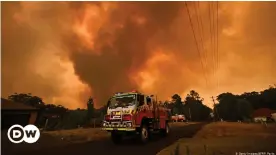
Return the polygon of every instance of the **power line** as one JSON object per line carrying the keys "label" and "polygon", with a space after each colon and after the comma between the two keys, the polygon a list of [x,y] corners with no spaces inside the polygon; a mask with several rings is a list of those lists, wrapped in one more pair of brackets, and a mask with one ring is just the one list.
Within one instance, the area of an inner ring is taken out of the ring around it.
{"label": "power line", "polygon": [[217,23],[217,21],[215,21],[215,15],[216,9],[214,5],[214,2],[212,2],[212,8],[213,24],[213,30],[214,38],[213,36],[214,41],[213,39],[214,43],[214,51],[215,63],[215,67],[214,65],[215,69],[215,73],[216,79],[215,77],[216,81],[215,85],[216,87],[216,91],[218,88],[218,76],[217,72],[218,64],[217,49],[217,41],[218,43],[217,39],[217,35],[218,37],[217,32],[217,26],[215,26]]}
{"label": "power line", "polygon": [[197,7],[199,4],[199,2],[196,3],[198,4],[197,6],[195,1],[194,6],[196,16],[197,26],[198,24],[199,35],[201,40],[201,44],[203,52],[203,56],[205,63],[205,68],[207,65],[206,54],[204,54],[205,46],[204,47],[203,36],[203,29],[202,22],[200,22],[201,20],[200,21],[201,17],[199,13],[198,15],[198,11]]}
{"label": "power line", "polygon": [[216,7],[217,11],[217,15],[216,13],[217,17],[217,88],[219,92],[219,79],[220,81],[219,77],[218,72],[220,64],[219,57],[219,33],[218,35],[219,29],[219,21],[218,17],[219,5],[219,1],[217,1],[217,9]]}
{"label": "power line", "polygon": [[215,9],[213,3],[214,2],[210,2],[212,3],[212,9],[213,23],[213,34],[214,36],[213,37],[214,41],[213,39],[214,43],[214,51],[215,55],[214,55],[216,60],[214,61],[216,62],[215,65],[215,69],[217,69],[217,51],[216,46],[217,48],[216,44],[217,42],[216,31],[217,33],[216,28],[215,23],[216,25],[215,18]]}
{"label": "power line", "polygon": [[207,79],[205,71],[201,57],[201,55],[199,49],[198,43],[196,38],[193,24],[191,18],[189,9],[186,1],[185,0],[185,4],[189,18],[190,23],[194,38],[196,45],[197,51],[199,55],[202,68],[202,70],[203,70],[206,84],[207,87]]}
{"label": "power line", "polygon": [[[204,36],[204,31],[203,27],[202,18],[201,14],[199,14],[200,22],[200,24],[202,35],[203,40],[205,40],[205,36],[204,38],[205,34]],[[204,54],[205,52],[206,66],[208,61],[207,57],[208,57],[206,48],[204,45],[204,52],[205,50]],[[197,6],[200,11],[200,3],[198,0],[197,5]]]}
{"label": "power line", "polygon": [[[206,68],[206,70],[209,64],[208,61],[208,51],[205,45],[205,36],[202,19],[201,12],[198,13],[198,10],[200,10],[200,2],[198,1],[194,3],[195,10],[197,18],[198,26],[201,36],[202,47],[203,49],[203,54],[205,62]],[[209,70],[207,70],[207,76],[208,80],[210,77]],[[207,81],[211,82],[209,80]],[[197,2],[197,6],[196,4]],[[212,72],[212,69],[211,70]]]}
{"label": "power line", "polygon": [[[219,44],[218,37],[219,36],[218,33],[218,0],[216,3],[216,7],[215,4],[213,2],[209,3],[209,16],[211,16],[210,20],[211,19],[212,19],[211,22],[212,24],[210,29],[212,29],[212,32],[211,32],[213,35],[211,39],[212,39],[213,48],[214,56],[213,54],[214,68],[214,77],[215,81],[214,86],[216,87],[216,91],[218,91],[219,87],[219,77],[218,73],[219,63],[219,55],[218,48]],[[216,18],[215,16],[216,14]]]}
{"label": "power line", "polygon": [[214,83],[214,87],[217,91],[217,73],[216,75],[217,64],[216,43],[216,28],[215,24],[216,24],[215,20],[214,7],[213,2],[209,2],[209,13],[211,25],[210,29],[212,30],[211,37],[212,45],[211,43],[212,49],[211,49],[213,53],[212,57],[213,59],[213,69]]}

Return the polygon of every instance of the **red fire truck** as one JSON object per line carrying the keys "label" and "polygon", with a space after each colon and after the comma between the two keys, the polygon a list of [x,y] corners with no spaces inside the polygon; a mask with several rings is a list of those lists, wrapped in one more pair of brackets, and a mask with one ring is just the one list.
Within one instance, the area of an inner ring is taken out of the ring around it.
{"label": "red fire truck", "polygon": [[168,122],[169,120],[168,109],[164,108],[157,104],[156,100],[153,95],[149,96],[143,94],[136,91],[132,91],[134,92],[118,93],[111,97],[108,103],[107,114],[104,119],[103,124],[103,129],[111,133],[111,138],[114,143],[118,143],[122,140],[123,136],[131,134],[137,134],[140,140],[144,143],[148,141],[152,133],[157,132],[164,136],[168,135],[170,130]]}

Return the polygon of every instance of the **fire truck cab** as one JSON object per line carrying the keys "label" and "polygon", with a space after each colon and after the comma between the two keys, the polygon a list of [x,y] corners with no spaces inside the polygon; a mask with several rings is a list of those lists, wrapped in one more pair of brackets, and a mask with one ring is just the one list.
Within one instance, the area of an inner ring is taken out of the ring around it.
{"label": "fire truck cab", "polygon": [[167,109],[158,105],[153,95],[149,96],[145,95],[136,91],[132,91],[134,92],[118,93],[111,97],[108,103],[107,113],[103,121],[103,129],[111,133],[111,138],[114,143],[120,142],[125,135],[134,134],[138,135],[139,139],[144,143],[148,141],[150,137],[153,132],[157,132],[164,136],[168,135],[170,130],[168,122],[169,122],[169,117]]}

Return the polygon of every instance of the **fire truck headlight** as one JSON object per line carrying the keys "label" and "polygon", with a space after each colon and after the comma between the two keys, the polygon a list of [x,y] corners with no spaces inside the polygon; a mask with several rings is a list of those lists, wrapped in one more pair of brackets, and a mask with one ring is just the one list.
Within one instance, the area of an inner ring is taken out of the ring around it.
{"label": "fire truck headlight", "polygon": [[127,123],[127,127],[131,127],[133,125],[131,123]]}

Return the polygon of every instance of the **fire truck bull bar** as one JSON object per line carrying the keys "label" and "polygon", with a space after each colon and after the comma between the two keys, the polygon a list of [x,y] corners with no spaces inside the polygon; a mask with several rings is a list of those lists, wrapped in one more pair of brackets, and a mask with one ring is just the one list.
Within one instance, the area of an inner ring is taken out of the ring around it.
{"label": "fire truck bull bar", "polygon": [[136,126],[132,123],[134,122],[129,121],[117,122],[112,122],[104,121],[102,125],[102,130],[111,131],[115,130],[118,131],[134,131],[136,130]]}
{"label": "fire truck bull bar", "polygon": [[111,131],[134,131],[137,129],[133,128],[119,128],[109,127],[105,127],[103,128],[102,129],[102,130]]}

